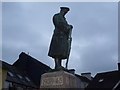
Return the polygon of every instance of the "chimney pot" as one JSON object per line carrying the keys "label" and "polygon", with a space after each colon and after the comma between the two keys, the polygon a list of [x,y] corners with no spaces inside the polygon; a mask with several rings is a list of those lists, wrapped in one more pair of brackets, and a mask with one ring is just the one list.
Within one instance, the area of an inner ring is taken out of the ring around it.
{"label": "chimney pot", "polygon": [[120,63],[118,63],[118,71],[120,71]]}
{"label": "chimney pot", "polygon": [[89,72],[87,73],[81,73],[81,76],[88,78],[90,80],[92,80],[91,75],[91,73]]}

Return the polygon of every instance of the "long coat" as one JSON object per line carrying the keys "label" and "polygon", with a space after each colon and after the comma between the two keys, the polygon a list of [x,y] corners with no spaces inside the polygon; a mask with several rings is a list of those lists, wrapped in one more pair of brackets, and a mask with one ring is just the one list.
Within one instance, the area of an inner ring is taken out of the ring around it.
{"label": "long coat", "polygon": [[64,16],[60,13],[56,14],[53,16],[53,23],[55,27],[51,42],[49,49],[48,56],[52,57],[52,58],[67,59],[69,57],[70,49],[70,41],[68,40],[69,38],[69,33],[71,29],[72,31],[71,25],[68,24]]}

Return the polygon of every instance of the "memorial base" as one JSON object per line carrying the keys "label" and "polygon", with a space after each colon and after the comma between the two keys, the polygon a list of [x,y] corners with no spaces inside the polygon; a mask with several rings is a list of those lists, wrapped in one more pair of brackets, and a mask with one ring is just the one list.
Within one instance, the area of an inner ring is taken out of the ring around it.
{"label": "memorial base", "polygon": [[41,81],[40,90],[42,89],[46,89],[49,88],[47,89],[54,88],[52,89],[59,88],[59,89],[60,90],[61,87],[61,89],[66,88],[66,89],[69,88],[79,88],[79,80],[74,74],[66,72],[67,71],[55,71],[57,72],[52,72],[43,74],[41,77]]}

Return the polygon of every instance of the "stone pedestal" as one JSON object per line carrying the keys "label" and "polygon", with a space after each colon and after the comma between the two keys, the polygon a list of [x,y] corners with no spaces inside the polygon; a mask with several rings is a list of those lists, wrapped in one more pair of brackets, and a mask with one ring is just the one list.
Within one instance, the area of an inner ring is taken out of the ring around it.
{"label": "stone pedestal", "polygon": [[41,89],[48,88],[62,88],[60,89],[65,88],[80,88],[79,85],[79,79],[73,74],[69,73],[65,71],[55,71],[57,72],[52,72],[43,74],[41,77],[41,83],[40,87]]}

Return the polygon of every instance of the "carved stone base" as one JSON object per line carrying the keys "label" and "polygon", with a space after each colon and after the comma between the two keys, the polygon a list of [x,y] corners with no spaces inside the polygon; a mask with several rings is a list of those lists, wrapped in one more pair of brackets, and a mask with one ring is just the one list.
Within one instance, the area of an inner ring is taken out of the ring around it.
{"label": "carved stone base", "polygon": [[43,74],[41,77],[41,83],[40,87],[41,89],[44,88],[42,89],[47,88],[79,88],[79,79],[73,74],[69,73],[65,71],[55,71],[57,72],[52,72]]}

